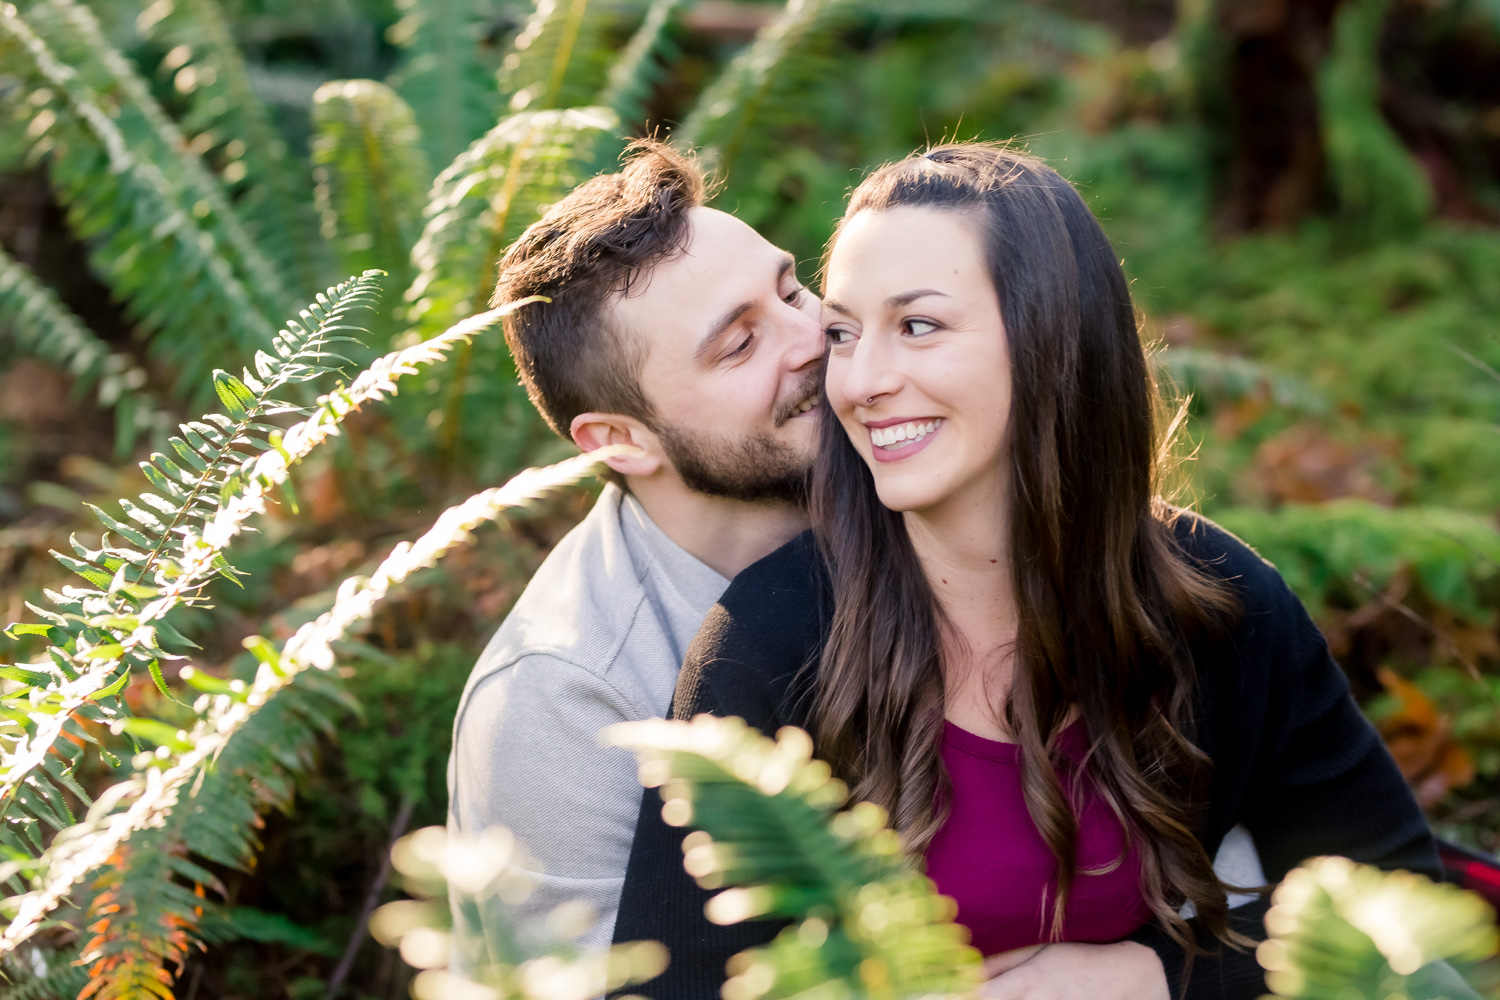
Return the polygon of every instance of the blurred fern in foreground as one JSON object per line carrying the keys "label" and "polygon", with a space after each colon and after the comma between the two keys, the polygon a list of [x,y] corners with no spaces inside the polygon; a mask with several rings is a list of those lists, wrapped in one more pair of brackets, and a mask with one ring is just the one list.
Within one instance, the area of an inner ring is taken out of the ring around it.
{"label": "blurred fern in foreground", "polygon": [[701,716],[689,723],[656,720],[616,725],[605,732],[610,742],[635,750],[640,758],[642,783],[662,789],[664,819],[671,825],[697,827],[685,840],[685,868],[706,889],[725,889],[708,902],[709,919],[725,925],[762,915],[794,919],[769,945],[742,953],[731,960],[725,1000],[798,997],[816,988],[818,997],[912,997],[963,993],[978,984],[980,955],[967,944],[967,931],[953,922],[956,907],[905,861],[897,835],[887,827],[885,811],[868,802],[841,811],[849,792],[823,762],[812,759],[812,742],[805,732],[788,726],[772,741],[739,720]]}
{"label": "blurred fern in foreground", "polygon": [[1387,873],[1340,858],[1318,858],[1291,872],[1275,891],[1265,923],[1270,935],[1256,953],[1267,974],[1267,983],[1276,995],[1301,1000],[1412,1000],[1473,997],[1477,995],[1460,977],[1459,970],[1474,972],[1476,963],[1494,956],[1500,939],[1493,910],[1477,895],[1406,872]]}

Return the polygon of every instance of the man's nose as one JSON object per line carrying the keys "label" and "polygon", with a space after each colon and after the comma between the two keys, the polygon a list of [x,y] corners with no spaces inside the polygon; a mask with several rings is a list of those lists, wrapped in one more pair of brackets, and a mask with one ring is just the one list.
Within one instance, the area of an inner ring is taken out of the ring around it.
{"label": "man's nose", "polygon": [[806,308],[798,308],[789,316],[785,334],[787,347],[786,358],[788,368],[798,370],[807,366],[821,363],[824,351],[824,337],[821,326],[816,315],[810,315]]}

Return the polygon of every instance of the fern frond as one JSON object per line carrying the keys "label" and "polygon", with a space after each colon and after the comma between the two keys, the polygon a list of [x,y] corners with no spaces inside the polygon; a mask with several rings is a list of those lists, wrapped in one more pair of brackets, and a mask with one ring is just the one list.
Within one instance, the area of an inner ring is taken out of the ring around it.
{"label": "fern frond", "polygon": [[[506,248],[545,208],[592,173],[616,137],[617,118],[605,108],[520,113],[503,119],[437,177],[424,212],[426,225],[411,254],[416,276],[406,293],[408,322],[417,336],[425,336],[484,306],[492,293],[497,265]],[[518,388],[508,351],[499,343],[478,352],[462,351],[453,374],[444,376],[448,398],[441,441],[441,452],[449,458],[470,434],[475,452],[519,446],[529,438],[524,429],[539,422],[535,412]],[[480,394],[505,412],[474,422],[465,409]],[[503,419],[517,431],[503,436],[475,426]],[[509,454],[490,465],[513,470],[520,455]]]}
{"label": "fern frond", "polygon": [[539,0],[503,62],[498,75],[499,89],[510,112],[537,111],[585,105],[599,92],[607,78],[609,48],[604,42],[607,32],[613,27],[618,8],[612,9],[600,0]]}
{"label": "fern frond", "polygon": [[[57,837],[38,862],[38,885],[16,901],[16,913],[0,938],[0,953],[11,950],[34,934],[40,922],[78,883],[102,865],[136,832],[157,826],[203,778],[250,720],[306,669],[333,664],[331,646],[355,624],[368,618],[376,602],[413,572],[432,565],[454,547],[466,541],[475,526],[589,476],[603,458],[620,451],[616,448],[580,456],[544,469],[527,470],[503,486],[482,492],[440,516],[433,528],[412,543],[399,544],[367,580],[346,579],[332,608],[297,631],[280,651],[255,637],[245,643],[261,662],[253,684],[214,697],[191,732],[159,732],[156,741],[169,749],[164,759],[144,754],[136,773],[101,796],[115,811],[96,809],[89,819]],[[394,379],[414,365],[438,357],[458,338],[494,321],[495,315],[484,315],[443,343],[390,354],[369,379],[362,375],[351,388],[330,393],[320,401],[319,413],[289,433],[284,441],[289,454],[299,456],[336,428],[337,418],[361,402],[394,390]],[[265,478],[276,477],[278,468],[263,469]]]}
{"label": "fern frond", "polygon": [[257,352],[254,374],[245,369],[242,380],[218,371],[213,379],[227,412],[181,425],[181,436],[169,438],[174,457],[155,453],[141,468],[156,491],[139,495],[137,503],[121,500],[127,521],[95,509],[108,531],[96,550],[72,539],[73,555],[53,553],[60,563],[90,584],[47,592],[51,610],[29,605],[45,622],[12,624],[9,635],[36,634],[49,641],[48,659],[21,667],[0,667],[0,674],[21,685],[0,695],[0,844],[29,857],[40,853],[48,830],[58,831],[74,823],[63,790],[90,801],[71,776],[83,746],[96,741],[85,724],[147,725],[147,720],[123,720],[116,696],[133,675],[144,671],[167,693],[160,664],[192,646],[165,619],[177,606],[200,602],[203,589],[217,576],[235,574],[222,554],[234,532],[209,533],[230,500],[250,488],[262,498],[274,481],[260,479],[247,488],[246,477],[257,472],[257,457],[289,455],[278,428],[262,423],[269,416],[304,409],[277,397],[282,389],[335,370],[340,357],[331,350],[347,338],[352,312],[366,306],[377,290],[378,271],[331,288],[279,334],[272,343],[275,353]]}
{"label": "fern frond", "polygon": [[[91,936],[84,951],[94,997],[134,997],[135,984],[158,982],[168,993],[190,947],[212,944],[204,921],[223,889],[197,859],[244,871],[254,860],[263,813],[290,805],[298,778],[312,769],[317,737],[333,733],[335,720],[355,710],[350,698],[334,675],[312,670],[298,676],[290,686],[249,718],[188,795],[156,826],[137,832],[119,849],[91,888],[87,929]],[[194,707],[206,714],[213,699],[234,691],[232,684],[188,670],[189,682],[204,692]]]}
{"label": "fern frond", "polygon": [[0,247],[0,330],[4,330],[23,352],[58,365],[74,378],[76,391],[92,391],[100,406],[114,408],[116,416],[116,453],[123,457],[141,436],[154,434],[170,426],[169,418],[147,387],[147,374],[128,354],[113,351],[28,270]]}
{"label": "fern frond", "polygon": [[743,952],[732,960],[725,996],[784,998],[818,987],[818,995],[832,998],[878,996],[905,997],[964,993],[978,984],[979,954],[966,945],[967,931],[952,922],[956,907],[904,861],[898,836],[886,826],[885,811],[868,802],[840,812],[849,792],[825,763],[811,759],[812,742],[805,732],[788,726],[773,741],[736,719],[702,716],[689,723],[661,720],[616,724],[605,731],[608,742],[634,750],[640,758],[642,783],[662,789],[664,819],[671,825],[697,827],[684,841],[685,867],[705,889],[727,888],[707,903],[708,918],[724,925],[767,914],[798,920],[766,947]]}
{"label": "fern frond", "polygon": [[1262,396],[1279,408],[1315,415],[1327,413],[1331,405],[1327,397],[1303,380],[1251,359],[1200,348],[1176,347],[1164,350],[1152,356],[1155,369],[1177,387],[1200,399],[1231,402]]}
{"label": "fern frond", "polygon": [[419,205],[432,177],[420,144],[421,135],[411,108],[391,88],[373,80],[347,80],[325,83],[315,92],[312,113],[315,132],[311,142],[318,209],[324,237],[339,249],[342,269],[350,273],[374,266],[392,272],[397,286],[404,286],[409,257],[420,227]]}
{"label": "fern frond", "polygon": [[76,72],[79,83],[108,98],[111,116],[138,153],[150,156],[184,194],[179,207],[191,213],[212,234],[218,253],[235,269],[265,314],[276,317],[293,304],[275,267],[249,235],[220,182],[190,148],[179,128],[153,98],[149,86],[121,51],[108,42],[92,10],[75,0],[32,0],[23,15],[59,57]]}
{"label": "fern frond", "polygon": [[311,211],[312,191],[304,167],[292,156],[264,101],[255,92],[244,57],[231,32],[231,25],[218,0],[173,0],[149,5],[135,21],[143,37],[159,42],[168,52],[160,67],[171,74],[175,90],[186,96],[187,106],[179,125],[190,137],[189,147],[205,157],[212,155],[222,158],[221,180],[234,195],[235,208],[258,247],[264,250],[280,273],[296,275],[299,297],[323,286],[326,267]]}
{"label": "fern frond", "polygon": [[1500,943],[1493,909],[1475,894],[1407,872],[1388,873],[1341,858],[1326,857],[1311,860],[1288,875],[1274,892],[1273,903],[1265,922],[1270,937],[1258,948],[1257,958],[1267,971],[1266,984],[1275,995],[1306,1000],[1355,995],[1368,1000],[1473,995],[1460,981],[1454,990],[1455,969],[1438,963],[1452,962],[1461,968],[1494,956]]}
{"label": "fern frond", "polygon": [[462,974],[431,967],[419,974],[411,989],[414,997],[481,995],[498,1000],[587,1000],[660,975],[666,964],[666,950],[657,942],[633,942],[582,955],[565,945],[522,944],[523,930],[501,912],[485,924],[497,937],[479,944],[465,935],[447,933],[451,912],[495,911],[495,902],[512,897],[533,882],[533,875],[518,866],[522,853],[514,837],[504,827],[490,827],[477,837],[468,837],[437,826],[414,831],[396,842],[391,853],[392,866],[403,876],[404,889],[415,899],[399,900],[375,910],[370,923],[371,934],[386,947],[400,948],[408,937],[447,937],[450,968],[462,967]]}
{"label": "fern frond", "polygon": [[500,105],[493,62],[482,55],[481,40],[484,24],[484,9],[473,0],[404,0],[399,6],[404,12],[402,19],[386,33],[403,50],[403,59],[391,83],[414,111],[421,125],[422,143],[431,164],[447,164],[478,138],[499,118]]}
{"label": "fern frond", "polygon": [[766,113],[784,100],[795,106],[797,92],[813,82],[828,68],[827,50],[841,17],[851,8],[850,0],[790,0],[782,14],[760,31],[752,44],[735,57],[706,89],[673,135],[682,145],[699,148],[704,165],[727,178],[739,158],[754,144],[770,145],[776,139],[765,126]]}
{"label": "fern frond", "polygon": [[75,1000],[88,981],[87,972],[76,964],[78,951],[76,945],[66,950],[52,950],[34,946],[7,957],[0,965],[0,1000]]}
{"label": "fern frond", "polygon": [[[0,91],[0,104],[27,121],[31,155],[47,160],[48,174],[75,232],[90,243],[92,264],[126,302],[133,317],[152,335],[151,351],[178,371],[178,391],[201,388],[226,342],[204,332],[221,330],[233,346],[247,354],[267,345],[273,331],[266,309],[280,296],[279,287],[255,287],[250,278],[269,271],[208,174],[154,104],[117,53],[100,36],[92,15],[69,0],[42,0],[21,13],[14,5],[0,2],[0,60],[22,83]],[[82,65],[70,65],[59,52],[70,52]],[[65,47],[54,51],[57,37]]]}
{"label": "fern frond", "polygon": [[667,56],[668,29],[675,14],[682,4],[682,0],[653,0],[643,20],[620,55],[611,66],[603,91],[594,103],[612,109],[622,124],[644,124],[646,99],[662,74],[658,60]]}

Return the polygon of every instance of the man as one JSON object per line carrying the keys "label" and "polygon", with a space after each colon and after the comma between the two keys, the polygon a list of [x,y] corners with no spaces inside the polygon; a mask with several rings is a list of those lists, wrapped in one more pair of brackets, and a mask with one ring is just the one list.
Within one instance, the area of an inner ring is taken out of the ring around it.
{"label": "man", "polygon": [[577,943],[586,949],[608,945],[642,795],[631,754],[599,746],[598,731],[612,723],[666,715],[686,646],[732,577],[806,528],[800,497],[814,448],[822,350],[817,299],[797,281],[793,260],[733,217],[704,206],[704,182],[694,163],[662,144],[640,141],[628,154],[622,172],[593,178],[554,206],[516,242],[502,261],[495,302],[548,296],[507,316],[504,331],[531,399],[553,428],[586,451],[612,444],[633,445],[636,452],[609,460],[611,481],[588,516],[552,551],[481,656],[460,701],[449,768],[450,827],[470,836],[497,825],[509,828],[524,847],[536,888],[517,916],[550,914],[562,903],[588,904]]}

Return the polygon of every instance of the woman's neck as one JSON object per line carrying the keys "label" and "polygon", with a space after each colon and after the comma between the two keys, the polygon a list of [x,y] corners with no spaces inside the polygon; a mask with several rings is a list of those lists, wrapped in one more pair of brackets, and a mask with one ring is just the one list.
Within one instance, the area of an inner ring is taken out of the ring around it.
{"label": "woman's neck", "polygon": [[1003,704],[1011,682],[1017,619],[1009,544],[1008,509],[993,497],[989,501],[946,506],[942,509],[907,513],[903,516],[916,556],[945,616],[941,655],[946,694],[946,717],[960,727],[995,740],[1009,738],[1003,723]]}

